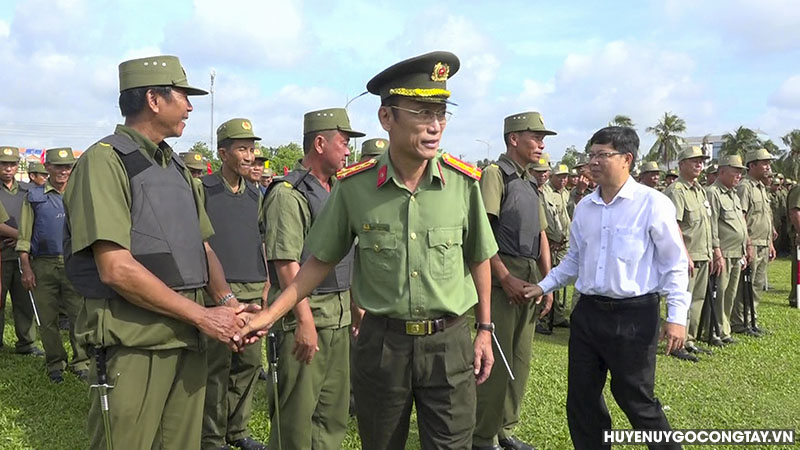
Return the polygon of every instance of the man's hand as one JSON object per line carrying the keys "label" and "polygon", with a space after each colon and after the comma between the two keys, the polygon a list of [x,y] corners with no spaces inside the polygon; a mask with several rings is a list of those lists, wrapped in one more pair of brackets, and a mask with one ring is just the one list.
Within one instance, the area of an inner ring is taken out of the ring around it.
{"label": "man's hand", "polygon": [[770,241],[769,246],[769,261],[773,261],[775,260],[777,256],[774,245],[773,245],[772,241]]}
{"label": "man's hand", "polygon": [[685,326],[664,321],[660,335],[660,340],[662,341],[666,340],[666,354],[670,354],[673,350],[677,350],[683,347],[686,333],[686,329]]}
{"label": "man's hand", "polygon": [[753,245],[748,244],[746,247],[746,251],[745,255],[746,261],[746,265],[743,267],[746,267],[750,265],[754,259],[754,249]]}
{"label": "man's hand", "polygon": [[511,304],[522,305],[527,303],[531,300],[525,298],[524,294],[524,290],[529,284],[515,277],[509,273],[508,275],[501,279],[501,286],[509,299]]}
{"label": "man's hand", "polygon": [[578,193],[583,194],[588,187],[590,183],[590,181],[585,175],[581,174],[581,176],[580,174],[576,183],[576,188]]}
{"label": "man's hand", "polygon": [[713,252],[713,257],[712,262],[710,268],[711,274],[719,276],[725,269],[725,260],[719,248],[715,248]]}
{"label": "man's hand", "polygon": [[239,310],[223,306],[211,307],[205,309],[205,313],[201,319],[196,325],[200,331],[209,336],[228,345],[233,351],[237,351],[242,342],[238,336],[242,327],[244,327],[249,321],[249,317],[245,316],[239,316],[238,314],[244,311],[244,306],[240,305]]}
{"label": "man's hand", "polygon": [[297,326],[294,333],[295,337],[295,344],[292,353],[298,362],[302,362],[309,365],[317,351],[319,351],[317,330],[313,321],[298,321]]}
{"label": "man's hand", "polygon": [[490,375],[494,360],[492,348],[491,333],[486,330],[478,330],[474,343],[474,361],[473,366],[477,384],[479,385],[486,381]]}
{"label": "man's hand", "polygon": [[688,273],[690,278],[694,276],[694,263],[691,257],[690,257],[687,252],[688,266]]}
{"label": "man's hand", "polygon": [[539,318],[544,318],[550,311],[552,307],[553,299],[553,293],[543,295],[542,297],[537,298],[535,303],[538,304],[544,300],[544,306],[541,311]]}
{"label": "man's hand", "polygon": [[22,273],[21,282],[23,286],[26,290],[32,291],[35,286],[36,288],[36,278],[34,273],[30,267],[26,265],[22,265]]}
{"label": "man's hand", "polygon": [[543,291],[538,284],[534,284],[526,286],[524,296],[527,300],[528,299],[539,297],[543,296]]}
{"label": "man's hand", "polygon": [[351,303],[351,335],[353,339],[357,339],[359,334],[360,329],[360,325],[363,319],[365,312],[365,310],[358,307]]}
{"label": "man's hand", "polygon": [[[238,316],[243,319],[246,326],[249,323],[251,318],[262,309],[261,305],[257,303],[241,303],[237,301],[237,302],[240,307],[236,307],[235,310],[239,311]],[[268,329],[262,329],[242,336],[239,346],[241,347],[252,344],[256,342],[267,334]],[[230,301],[225,305],[230,307]]]}

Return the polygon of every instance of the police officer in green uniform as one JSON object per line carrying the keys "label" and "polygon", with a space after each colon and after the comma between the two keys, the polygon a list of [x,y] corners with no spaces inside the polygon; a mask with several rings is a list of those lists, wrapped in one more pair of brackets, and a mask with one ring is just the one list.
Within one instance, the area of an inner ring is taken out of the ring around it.
{"label": "police officer in green uniform", "polygon": [[388,150],[389,145],[389,141],[385,139],[381,138],[374,138],[366,140],[362,143],[359,163],[368,159],[375,158],[379,156]]}
{"label": "police officer in green uniform", "polygon": [[[106,433],[116,448],[147,449],[200,448],[206,377],[206,358],[203,334],[235,346],[244,342],[232,339],[247,319],[237,314],[245,309],[231,292],[218,259],[205,240],[213,235],[213,228],[183,162],[163,139],[180,136],[192,107],[188,96],[206,93],[190,86],[177,56],[155,56],[122,62],[119,67],[120,91],[119,106],[126,123],[88,149],[77,162],[64,195],[69,235],[65,247],[67,273],[77,291],[85,297],[75,330],[81,342],[94,348],[90,370],[90,382],[96,383],[98,363],[105,359],[109,385],[110,432],[105,431],[99,389],[91,389],[88,422],[91,449],[106,448]],[[205,308],[202,288],[223,307]]]}
{"label": "police officer in green uniform", "polygon": [[256,147],[254,151],[254,160],[251,166],[251,169],[249,173],[249,181],[256,187],[260,186],[261,179],[264,172],[265,167],[264,167],[267,160],[268,159],[265,151],[260,148]]}
{"label": "police officer in green uniform", "polygon": [[[745,163],[747,167],[747,174],[736,188],[746,219],[749,239],[747,251],[752,274],[753,298],[755,312],[757,318],[757,309],[760,299],[760,290],[765,286],[767,267],[768,262],[775,258],[775,251],[772,241],[773,233],[772,214],[766,184],[771,174],[771,162],[774,158],[765,148],[746,152]],[[744,312],[744,286],[742,276],[731,316],[731,327],[733,332],[755,336],[760,336],[763,331],[759,328],[752,329],[745,321]]]}
{"label": "police officer in green uniform", "polygon": [[538,189],[541,192],[549,179],[551,173],[550,154],[544,151],[538,159],[528,164],[527,168],[530,174],[536,181]]}
{"label": "police officer in green uniform", "polygon": [[656,161],[648,161],[641,165],[641,173],[639,182],[644,185],[652,188],[657,190],[661,190],[659,183],[660,177],[663,172]]}
{"label": "police officer in green uniform", "polygon": [[[273,328],[279,332],[278,377],[280,424],[274,415],[270,429],[279,429],[282,442],[278,442],[278,433],[270,433],[269,449],[278,449],[281,443],[285,449],[340,449],[347,428],[350,378],[349,353],[349,326],[351,322],[351,308],[350,288],[353,254],[344,258],[321,284]],[[309,112],[304,115],[303,160],[298,162],[290,173],[268,191],[265,206],[265,221],[268,225],[265,240],[268,265],[272,282],[270,301],[274,301],[284,288],[291,284],[302,264],[311,256],[306,241],[310,229],[319,218],[333,188],[336,172],[345,166],[351,137],[362,137],[363,133],[352,130],[346,111],[340,107]]]}
{"label": "police officer in green uniform", "polygon": [[[254,135],[251,120],[236,118],[225,122],[217,128],[218,155],[222,163],[220,170],[202,177],[201,199],[216,234],[207,240],[221,263],[231,290],[239,302],[254,305],[257,309],[266,297],[265,284],[267,273],[263,258],[259,223],[261,219],[261,195],[259,190],[249,179],[255,156],[255,142],[261,139]],[[226,447],[226,442],[244,450],[266,449],[264,445],[250,437],[247,426],[251,416],[253,391],[261,368],[261,342],[246,347],[240,352],[232,352],[224,343],[209,339],[207,353],[208,370],[203,421],[202,450],[213,450]],[[206,296],[206,306],[217,305],[213,298]]]}
{"label": "police officer in green uniform", "polygon": [[23,200],[20,217],[20,232],[16,247],[19,254],[22,271],[21,282],[24,288],[33,292],[41,323],[40,332],[46,359],[46,366],[50,380],[56,383],[63,382],[62,372],[67,366],[68,357],[63,347],[58,326],[58,313],[62,305],[70,321],[70,342],[74,353],[69,366],[70,370],[83,380],[88,379],[88,358],[85,350],[75,339],[74,326],[82,301],[67,278],[64,269],[63,246],[64,207],[61,199],[75,161],[71,147],[49,149],[46,153],[46,168],[50,176],[45,186],[30,188]]}
{"label": "police officer in green uniform", "polygon": [[718,176],[719,164],[712,161],[708,166],[705,172],[706,176],[705,183],[705,187],[708,188],[713,185],[716,180],[717,176]]}
{"label": "police officer in green uniform", "polygon": [[[697,179],[703,169],[704,161],[708,159],[700,147],[693,146],[679,152],[679,177],[675,182],[667,186],[663,193],[675,204],[677,218],[682,234],[683,240],[689,256],[689,291],[692,299],[689,310],[685,349],[691,353],[711,353],[707,350],[696,346],[695,340],[700,324],[700,316],[708,285],[709,273],[718,274],[711,259],[712,243],[711,210],[705,191]],[[694,360],[697,358],[688,358],[686,353],[679,350],[672,355],[681,359]]]}
{"label": "police officer in green uniform", "polygon": [[29,162],[27,171],[29,180],[30,183],[39,186],[43,186],[49,175],[46,170],[43,164],[39,162]]}
{"label": "police officer in green uniform", "polygon": [[[582,154],[579,157],[578,163],[574,167],[578,174],[578,176],[575,187],[570,192],[568,206],[568,212],[571,218],[572,218],[576,205],[586,196],[593,191],[591,175],[586,155]],[[576,290],[576,295],[573,300],[577,300],[578,294]]]}
{"label": "police officer in green uniform", "polygon": [[[492,272],[491,315],[495,322],[499,345],[506,355],[515,379],[511,380],[505,367],[497,366],[487,381],[478,387],[476,425],[473,435],[473,448],[490,449],[497,447],[527,449],[533,448],[511,434],[519,421],[519,413],[529,374],[533,334],[537,317],[549,312],[553,296],[547,296],[544,304],[527,301],[523,298],[523,288],[538,281],[550,271],[550,249],[545,232],[547,225],[545,207],[537,180],[549,169],[549,156],[543,153],[545,136],[557,134],[546,128],[540,113],[531,111],[507,116],[504,121],[504,140],[507,151],[500,155],[496,164],[488,165],[481,177],[481,195],[499,250],[491,259]],[[538,176],[531,175],[525,167],[530,167]]]}
{"label": "police officer in green uniform", "polygon": [[674,169],[671,169],[666,172],[664,182],[664,187],[666,190],[666,187],[674,183],[679,177],[679,175],[678,170]]}
{"label": "police officer in green uniform", "polygon": [[42,351],[34,345],[35,335],[33,308],[27,292],[22,285],[17,254],[15,250],[23,199],[30,186],[26,183],[20,183],[15,179],[19,166],[19,149],[15,147],[3,146],[0,150],[0,201],[10,216],[5,224],[14,230],[14,236],[4,239],[2,243],[2,275],[0,297],[0,349],[3,345],[2,338],[5,325],[5,306],[9,293],[13,306],[12,311],[16,337],[16,352],[20,354],[27,354],[39,356],[45,355]]}
{"label": "police officer in green uniform", "polygon": [[[316,220],[305,242],[311,256],[295,278],[268,310],[254,317],[245,331],[281,323],[275,321],[316,288],[343,257],[348,254],[357,236],[358,254],[354,263],[353,294],[359,307],[366,311],[355,347],[354,383],[358,424],[363,449],[405,449],[412,405],[416,406],[420,440],[424,449],[463,449],[471,447],[476,405],[475,387],[487,379],[492,367],[490,294],[491,274],[489,259],[497,250],[478,186],[480,170],[438,150],[448,116],[446,80],[457,72],[460,64],[456,56],[448,52],[434,52],[400,62],[377,75],[367,85],[368,91],[381,96],[378,118],[389,135],[390,150],[376,159],[371,159],[342,170],[324,210]],[[477,335],[473,344],[465,313],[476,304]]]}
{"label": "police officer in green uniform", "polygon": [[777,173],[771,179],[769,197],[772,215],[772,221],[774,229],[776,233],[773,240],[773,245],[777,254],[783,252],[786,246],[785,225],[787,215],[785,191],[782,188],[782,180]]}
{"label": "police officer in green uniform", "polygon": [[[566,181],[569,173],[567,165],[562,162],[554,165],[551,176],[542,189],[542,197],[544,201],[545,213],[547,220],[546,233],[550,249],[552,267],[558,265],[566,255],[569,245],[569,231],[571,222],[567,208],[570,193],[566,190]],[[553,318],[553,326],[562,327],[569,327],[568,314],[566,310],[566,299],[561,297],[564,291],[555,291],[552,310]],[[541,323],[545,319],[539,319]]]}
{"label": "police officer in green uniform", "polygon": [[194,178],[200,178],[205,175],[207,170],[207,166],[201,154],[197,152],[188,151],[180,154],[180,156],[184,164],[188,169],[193,179]]}
{"label": "police officer in green uniform", "polygon": [[719,266],[717,298],[714,306],[722,343],[729,344],[734,342],[731,333],[730,319],[742,269],[745,260],[747,241],[747,228],[741,204],[735,188],[741,179],[745,167],[739,154],[720,157],[718,168],[718,175],[714,183],[706,189],[712,212],[712,243],[714,264]]}
{"label": "police officer in green uniform", "polygon": [[790,276],[791,288],[789,296],[789,302],[790,306],[797,307],[797,301],[796,293],[797,285],[797,246],[800,241],[800,185],[794,185],[789,190],[786,203],[789,228],[788,232],[790,244],[791,272]]}

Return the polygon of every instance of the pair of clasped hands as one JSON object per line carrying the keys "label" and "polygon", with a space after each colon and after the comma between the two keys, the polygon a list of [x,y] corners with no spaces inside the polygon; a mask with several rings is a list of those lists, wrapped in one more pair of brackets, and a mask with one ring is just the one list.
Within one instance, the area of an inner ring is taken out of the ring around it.
{"label": "pair of clasped hands", "polygon": [[[234,298],[228,301],[225,305],[206,309],[206,313],[198,327],[202,332],[228,345],[231,350],[238,352],[243,350],[248,345],[255,343],[268,333],[268,325],[255,326],[259,323],[266,323],[267,310],[257,303],[241,303]],[[253,319],[259,317],[258,321]]]}
{"label": "pair of clasped hands", "polygon": [[540,318],[545,317],[549,312],[552,306],[553,298],[552,293],[543,295],[542,289],[536,284],[531,284],[509,274],[500,280],[500,284],[509,300],[509,304],[522,305],[532,302],[539,304],[544,300],[544,305],[540,313]]}

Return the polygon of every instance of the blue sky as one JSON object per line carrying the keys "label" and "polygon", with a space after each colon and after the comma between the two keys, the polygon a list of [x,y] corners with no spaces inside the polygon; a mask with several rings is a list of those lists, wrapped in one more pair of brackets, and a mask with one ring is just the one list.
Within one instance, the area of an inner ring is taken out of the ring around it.
{"label": "blue sky", "polygon": [[[646,151],[654,138],[643,131],[668,110],[687,120],[687,137],[726,133],[741,125],[759,129],[781,145],[779,137],[800,125],[800,9],[790,0],[583,2],[506,1],[502,2],[341,1],[331,2],[179,0],[175,1],[6,0],[0,3],[0,144],[24,147],[87,146],[110,131],[120,119],[117,107],[117,64],[129,58],[171,53],[181,57],[192,85],[208,86],[210,69],[216,70],[215,125],[231,117],[249,117],[267,146],[301,140],[303,112],[342,105],[363,91],[367,81],[380,70],[404,58],[434,50],[451,50],[461,58],[462,68],[448,84],[458,105],[443,138],[443,148],[472,160],[487,156],[486,140],[493,158],[502,151],[502,118],[528,109],[541,111],[548,126],[560,134],[547,140],[548,151],[557,159],[568,145],[582,146],[593,131],[605,125],[616,114],[628,114],[636,124]],[[209,140],[211,103],[209,96],[198,98],[183,137],[169,141],[181,152],[198,140]],[[349,105],[353,126],[371,136],[384,136],[376,120],[377,97],[364,96]]]}

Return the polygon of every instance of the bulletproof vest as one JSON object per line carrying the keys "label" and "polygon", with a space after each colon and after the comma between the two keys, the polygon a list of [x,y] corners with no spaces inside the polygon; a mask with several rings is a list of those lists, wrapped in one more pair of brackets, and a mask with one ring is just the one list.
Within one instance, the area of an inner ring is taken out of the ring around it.
{"label": "bulletproof vest", "polygon": [[202,182],[205,193],[205,208],[216,233],[208,241],[222,264],[227,281],[243,283],[266,281],[267,276],[261,249],[261,236],[259,228],[259,192],[249,183],[245,183],[245,193],[235,194],[227,189],[217,174],[203,176]]}
{"label": "bulletproof vest", "polygon": [[20,183],[18,185],[18,190],[16,194],[11,194],[11,192],[0,187],[0,200],[11,218],[5,223],[16,229],[18,228],[18,222],[21,212],[23,198],[30,187],[27,183]]}
{"label": "bulletproof vest", "polygon": [[37,186],[30,189],[26,195],[34,214],[34,219],[30,244],[30,254],[34,256],[61,256],[63,252],[63,241],[65,214],[61,195],[56,191],[52,190],[46,193],[44,191],[44,186]]}
{"label": "bulletproof vest", "polygon": [[540,254],[540,240],[539,193],[535,179],[525,180],[519,177],[513,163],[504,159],[500,159],[497,164],[501,170],[504,186],[504,194],[497,226],[494,230],[499,252],[514,256],[537,259]]}
{"label": "bulletproof vest", "polygon": [[[174,152],[166,167],[162,167],[151,158],[139,151],[139,146],[128,137],[114,134],[104,138],[99,142],[111,145],[120,157],[130,182],[131,200],[131,232],[130,251],[134,258],[169,287],[175,290],[187,290],[206,286],[208,279],[208,270],[206,256],[198,219],[198,213],[191,185],[184,176],[185,166]],[[91,249],[85,249],[72,256],[69,226],[65,235],[66,273],[80,295],[92,298],[114,298],[118,296],[111,288],[101,282]]]}
{"label": "bulletproof vest", "polygon": [[[284,177],[283,181],[291,184],[293,188],[300,192],[308,203],[311,215],[311,223],[313,224],[330,195],[313,177],[308,170],[294,170]],[[347,255],[343,258],[327,276],[323,281],[311,294],[320,294],[345,291],[350,289],[352,265],[354,258],[354,252],[352,247]],[[270,279],[274,283],[279,284],[277,272],[272,261],[268,262]],[[304,245],[301,255],[301,264],[310,258],[311,254]],[[274,183],[267,189],[269,190],[280,183]],[[281,289],[286,288],[281,285]]]}

